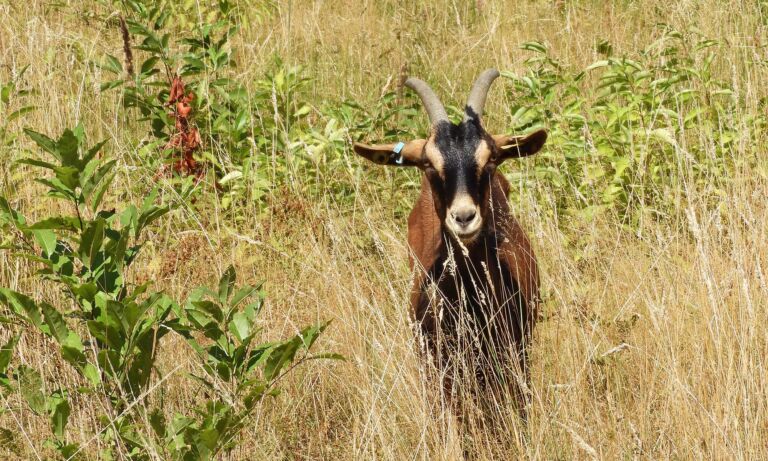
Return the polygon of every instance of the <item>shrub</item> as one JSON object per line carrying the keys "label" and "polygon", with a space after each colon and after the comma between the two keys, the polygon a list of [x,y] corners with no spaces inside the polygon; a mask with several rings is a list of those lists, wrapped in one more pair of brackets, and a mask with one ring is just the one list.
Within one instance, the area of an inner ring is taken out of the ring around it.
{"label": "shrub", "polygon": [[[235,444],[235,438],[264,395],[274,395],[276,384],[287,370],[310,358],[339,358],[334,355],[309,356],[307,352],[328,324],[310,326],[288,340],[256,344],[257,316],[264,294],[256,287],[235,288],[235,269],[230,267],[219,282],[218,292],[203,287],[193,291],[183,308],[161,291],[153,291],[150,283],[133,285],[125,274],[142,248],[144,231],[176,205],[156,205],[157,193],[151,192],[140,207],[130,205],[121,211],[101,207],[103,199],[115,175],[115,161],[98,156],[106,141],[87,148],[83,127],[79,126],[54,139],[28,129],[27,134],[51,157],[50,161],[29,157],[19,161],[51,173],[35,180],[49,188],[47,196],[64,202],[70,213],[55,214],[31,224],[4,197],[0,197],[0,226],[12,235],[3,247],[41,266],[37,274],[42,281],[62,288],[68,305],[60,305],[6,288],[0,288],[0,302],[4,307],[0,321],[17,331],[0,351],[0,384],[3,394],[19,392],[33,413],[51,417],[50,445],[65,459],[76,455],[82,448],[68,442],[66,428],[74,394],[86,394],[101,400],[106,411],[100,418],[105,437],[132,459],[147,459],[149,447],[174,459],[209,459]],[[167,425],[160,408],[148,408],[149,387],[158,354],[170,332],[180,333],[196,353],[207,375],[193,378],[210,390],[210,397],[190,415],[178,415]],[[11,367],[13,354],[22,330],[40,333],[57,345],[61,359],[76,371],[82,382],[74,389],[58,388],[46,393],[41,373],[28,366]],[[152,424],[151,435],[141,428],[148,414]],[[299,351],[306,351],[296,360]]]}

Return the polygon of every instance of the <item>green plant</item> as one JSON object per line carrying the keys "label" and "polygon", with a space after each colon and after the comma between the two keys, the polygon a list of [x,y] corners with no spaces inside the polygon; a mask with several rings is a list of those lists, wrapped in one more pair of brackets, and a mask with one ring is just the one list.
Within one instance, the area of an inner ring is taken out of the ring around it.
{"label": "green plant", "polygon": [[[49,188],[47,196],[66,202],[70,212],[51,216],[30,224],[23,215],[12,209],[7,199],[0,197],[0,223],[18,237],[7,245],[26,258],[43,266],[37,273],[42,280],[61,286],[66,296],[64,305],[54,306],[53,301],[37,301],[26,295],[6,288],[0,288],[0,301],[9,308],[7,323],[31,327],[51,338],[59,347],[61,357],[77,371],[91,390],[101,390],[111,411],[106,417],[115,421],[130,403],[138,399],[146,388],[154,363],[159,342],[170,331],[167,322],[173,306],[172,300],[161,293],[149,293],[147,284],[135,286],[126,281],[126,272],[140,250],[142,233],[151,223],[168,212],[171,207],[154,205],[155,194],[150,194],[141,208],[130,206],[120,213],[100,208],[105,193],[114,178],[116,161],[99,159],[98,155],[105,141],[86,149],[84,129],[80,126],[66,131],[56,140],[30,130],[24,131],[52,158],[52,162],[27,157],[18,162],[49,170],[53,175],[35,180]],[[58,398],[66,400],[66,392],[61,392]]]}
{"label": "green plant", "polygon": [[[35,180],[49,188],[47,196],[64,202],[65,211],[31,223],[0,195],[0,227],[9,233],[2,247],[41,266],[36,275],[45,283],[60,287],[64,294],[63,300],[38,299],[7,288],[0,288],[1,322],[15,329],[39,332],[57,345],[61,359],[72,367],[82,380],[76,389],[57,389],[52,393],[44,393],[40,371],[21,366],[9,374],[12,352],[20,336],[15,334],[0,352],[0,385],[3,393],[19,390],[33,413],[50,415],[53,436],[48,442],[64,459],[77,454],[81,448],[67,442],[65,431],[73,394],[82,393],[102,399],[106,413],[99,418],[104,428],[103,435],[117,450],[133,459],[148,459],[148,442],[154,441],[176,459],[208,459],[234,443],[234,439],[264,394],[273,393],[281,370],[293,361],[297,351],[309,349],[327,324],[310,327],[286,341],[252,345],[257,332],[256,317],[264,295],[256,287],[234,288],[235,269],[227,269],[216,292],[203,288],[194,291],[184,309],[161,291],[152,291],[149,283],[134,285],[126,274],[144,244],[142,236],[150,224],[171,211],[171,205],[156,205],[157,193],[150,193],[140,208],[130,204],[120,212],[102,207],[105,194],[115,175],[116,161],[98,157],[105,141],[88,148],[82,125],[54,139],[30,130],[24,130],[51,159],[26,158],[18,161],[52,173]],[[182,334],[197,353],[209,377],[196,377],[216,395],[199,407],[196,417],[178,415],[168,427],[157,422],[164,420],[160,409],[147,409],[147,395],[157,356],[167,335],[174,330]],[[143,427],[144,416],[151,414],[153,437]],[[200,340],[200,335],[214,342],[210,346]],[[310,358],[336,356],[305,356],[295,364]],[[244,303],[256,295],[257,301]]]}
{"label": "green plant", "polygon": [[[248,102],[243,88],[227,77],[234,64],[228,42],[236,30],[232,17],[232,6],[225,2],[220,2],[217,20],[204,24],[197,24],[186,29],[176,28],[168,22],[174,16],[174,4],[160,1],[131,1],[124,3],[129,17],[122,23],[126,61],[125,68],[115,56],[108,54],[100,66],[117,78],[101,85],[102,90],[121,88],[124,108],[136,108],[141,115],[140,120],[148,122],[156,139],[146,151],[154,153],[166,149],[171,155],[161,159],[168,162],[179,156],[178,147],[170,141],[180,130],[178,123],[180,111],[172,97],[174,82],[183,80],[190,93],[189,108],[182,117],[189,118],[202,137],[202,150],[196,154],[199,160],[205,160],[219,171],[229,163],[230,157],[238,159],[249,152],[250,145],[247,139],[251,128]],[[143,58],[137,72],[133,70],[133,60],[141,58],[133,52],[140,51]],[[153,155],[144,159],[155,164],[157,155]],[[139,44],[131,45],[130,36],[136,37]]]}
{"label": "green plant", "polygon": [[[235,287],[236,273],[231,265],[223,274],[216,291],[203,286],[193,291],[185,305],[183,326],[177,329],[196,353],[205,374],[190,375],[205,388],[210,398],[195,409],[197,419],[177,414],[168,425],[163,414],[156,410],[150,417],[155,433],[170,459],[211,459],[235,446],[237,434],[244,428],[257,405],[265,395],[278,395],[276,385],[286,373],[306,360],[322,358],[340,359],[336,354],[309,355],[308,351],[326,327],[328,322],[306,328],[292,338],[282,341],[254,344],[254,339],[262,330],[257,324],[257,316],[263,304],[264,294],[257,286]],[[303,356],[295,361],[296,353],[304,351]],[[198,338],[199,333],[206,339]]]}
{"label": "green plant", "polygon": [[[682,181],[692,171],[697,180],[711,185],[715,197],[720,189],[717,184],[727,180],[735,161],[730,152],[735,140],[742,136],[755,137],[766,120],[751,120],[747,133],[737,115],[739,105],[728,83],[714,78],[711,70],[719,44],[694,30],[684,33],[664,26],[660,39],[634,59],[612,56],[613,48],[605,41],[598,43],[598,51],[609,56],[577,72],[567,69],[555,59],[545,45],[537,42],[525,43],[522,48],[535,54],[525,62],[533,68],[526,76],[504,73],[512,82],[512,99],[516,103],[511,109],[514,130],[521,131],[545,125],[551,133],[547,148],[537,161],[533,176],[518,178],[552,185],[561,192],[554,195],[561,211],[573,210],[590,215],[600,210],[615,209],[634,228],[645,213],[658,219],[679,205]],[[701,144],[685,142],[702,136],[711,138],[711,150],[702,149]]]}

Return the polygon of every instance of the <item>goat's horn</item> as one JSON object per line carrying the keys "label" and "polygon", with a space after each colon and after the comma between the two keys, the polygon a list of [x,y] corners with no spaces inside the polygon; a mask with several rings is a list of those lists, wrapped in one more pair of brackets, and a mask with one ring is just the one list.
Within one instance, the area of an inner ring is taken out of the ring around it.
{"label": "goat's horn", "polygon": [[[487,69],[477,78],[472,87],[467,103],[467,107],[471,109],[478,117],[482,116],[486,99],[490,86],[493,82],[500,74],[498,70],[494,69]],[[464,119],[469,118],[469,114],[467,114]]]}
{"label": "goat's horn", "polygon": [[429,86],[423,81],[417,78],[412,77],[405,80],[405,85],[415,91],[421,99],[424,107],[433,126],[442,121],[448,121],[448,116],[446,111],[440,100]]}

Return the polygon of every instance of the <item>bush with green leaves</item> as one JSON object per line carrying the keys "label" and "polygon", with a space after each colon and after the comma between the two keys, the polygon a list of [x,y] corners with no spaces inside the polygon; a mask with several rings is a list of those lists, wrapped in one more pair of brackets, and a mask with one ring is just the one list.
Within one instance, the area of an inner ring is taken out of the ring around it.
{"label": "bush with green leaves", "polygon": [[[307,327],[289,340],[254,344],[254,340],[261,330],[257,323],[257,318],[264,301],[264,293],[259,286],[235,287],[236,274],[232,266],[223,274],[216,291],[204,286],[193,290],[186,302],[183,316],[184,324],[176,330],[182,333],[199,358],[203,374],[192,374],[191,377],[201,384],[212,397],[194,411],[199,415],[197,420],[178,414],[168,425],[157,411],[151,417],[156,436],[163,441],[168,457],[174,459],[211,459],[220,453],[234,447],[237,437],[264,396],[278,394],[276,384],[291,370],[306,360],[319,359],[342,359],[338,354],[324,354],[308,355],[308,351],[327,326],[327,322]],[[296,361],[297,353],[302,351],[303,355]]]}
{"label": "bush with green leaves", "polygon": [[[56,140],[30,130],[25,132],[51,157],[50,161],[31,157],[18,161],[49,171],[51,175],[35,179],[48,188],[47,196],[62,201],[69,212],[29,223],[23,215],[12,208],[6,198],[0,197],[0,223],[17,237],[5,245],[19,255],[42,266],[37,273],[42,280],[59,286],[65,294],[66,305],[60,306],[5,288],[0,288],[0,300],[8,309],[6,322],[31,328],[51,338],[59,347],[61,358],[73,367],[84,380],[83,386],[103,392],[109,420],[117,420],[127,406],[141,396],[149,381],[160,341],[171,329],[167,324],[173,305],[172,300],[161,293],[148,293],[148,284],[134,286],[126,280],[125,273],[141,248],[141,236],[146,227],[169,211],[171,207],[154,205],[155,194],[151,194],[140,209],[131,205],[121,212],[101,209],[101,203],[115,175],[115,160],[101,160],[98,155],[105,141],[86,149],[83,127],[79,126],[73,130],[67,130]],[[64,399],[68,392],[60,389],[57,399]],[[31,405],[33,410],[40,410],[39,405]]]}
{"label": "bush with green leaves", "polygon": [[[0,321],[14,333],[0,352],[0,387],[3,395],[18,392],[33,413],[51,417],[50,446],[66,459],[83,449],[70,442],[65,430],[75,393],[100,399],[106,411],[99,419],[104,431],[99,433],[115,448],[102,456],[126,455],[133,459],[148,459],[150,449],[173,459],[209,459],[236,443],[236,437],[264,395],[275,393],[275,386],[287,366],[315,357],[336,358],[332,355],[308,356],[308,351],[327,324],[311,326],[288,340],[259,344],[253,342],[258,333],[257,316],[264,294],[256,287],[235,288],[235,269],[227,269],[216,292],[202,287],[193,291],[184,308],[161,291],[153,291],[150,283],[132,284],[127,272],[144,244],[144,235],[153,222],[167,214],[175,205],[159,205],[156,191],[149,194],[140,207],[129,205],[121,211],[103,208],[102,202],[115,176],[116,161],[99,157],[105,141],[88,148],[83,128],[79,126],[54,139],[28,129],[27,134],[51,158],[44,160],[32,156],[18,161],[50,172],[35,180],[48,188],[47,196],[62,202],[62,212],[31,223],[4,197],[0,197],[0,226],[6,234],[2,247],[40,266],[36,276],[47,287],[45,296],[34,297],[8,288],[0,288]],[[176,415],[168,425],[160,408],[149,408],[152,376],[163,344],[172,331],[182,335],[194,351],[207,375],[195,377],[195,381],[209,389],[211,398],[186,415]],[[14,369],[12,356],[21,334],[41,334],[57,346],[61,360],[72,368],[81,380],[76,388],[48,391],[39,370],[18,364]],[[59,287],[64,297],[55,301],[48,296]],[[143,427],[147,417],[152,421],[152,432]],[[300,361],[294,361],[298,351],[305,351]]]}
{"label": "bush with green leaves", "polygon": [[[352,173],[346,152],[350,140],[370,136],[371,130],[382,131],[385,138],[408,132],[414,132],[419,111],[417,99],[409,97],[407,106],[394,92],[387,94],[369,111],[351,101],[316,108],[306,102],[306,93],[311,82],[302,67],[287,65],[276,55],[260,77],[247,88],[236,81],[238,64],[230,47],[231,38],[237,33],[237,23],[241,18],[227,1],[203,12],[213,19],[205,24],[192,23],[184,27],[183,7],[161,0],[133,0],[122,4],[126,20],[130,57],[118,58],[118,53],[106,55],[99,66],[113,77],[101,85],[102,90],[119,89],[126,114],[139,111],[139,121],[148,123],[155,139],[139,149],[142,161],[152,169],[159,169],[158,159],[167,162],[175,156],[163,151],[177,128],[168,106],[173,77],[179,75],[193,96],[191,118],[201,137],[201,148],[194,155],[214,172],[211,178],[216,184],[216,196],[222,208],[231,212],[234,220],[242,219],[242,209],[266,211],[271,202],[279,203],[287,188],[297,196],[318,198],[330,195],[341,202],[352,202],[355,194],[354,185],[338,174],[341,169]],[[269,2],[256,2],[269,11]],[[121,61],[136,61],[135,65],[124,65]],[[412,174],[406,180],[413,182]]]}
{"label": "bush with green leaves", "polygon": [[[141,148],[142,160],[156,171],[160,167],[157,159],[167,162],[174,157],[173,149],[167,149],[169,141],[176,131],[176,122],[168,106],[174,76],[180,76],[191,95],[191,120],[200,135],[202,147],[194,155],[212,171],[224,209],[232,209],[234,204],[246,202],[263,211],[272,185],[292,183],[287,179],[299,177],[296,159],[300,159],[307,143],[302,139],[306,130],[302,123],[313,109],[296,98],[309,81],[298,67],[286,67],[278,57],[250,92],[234,79],[238,65],[229,44],[241,17],[229,2],[220,2],[209,14],[213,20],[205,24],[193,23],[186,28],[171,20],[178,12],[178,5],[160,0],[124,1],[126,20],[125,66],[115,55],[108,54],[99,65],[114,78],[101,84],[102,91],[120,89],[123,108],[139,111],[139,121],[148,123],[155,139]],[[258,2],[266,13],[270,10],[269,2]],[[343,140],[337,135],[336,143]]]}
{"label": "bush with green leaves", "polygon": [[[191,103],[195,121],[204,139],[206,148],[199,155],[219,169],[229,163],[229,158],[220,158],[219,154],[225,153],[237,161],[250,150],[249,137],[251,128],[248,101],[242,87],[230,78],[231,69],[235,64],[228,42],[236,30],[225,2],[220,5],[218,19],[210,24],[196,24],[188,31],[174,29],[168,22],[172,15],[173,6],[167,2],[145,1],[125,2],[127,17],[125,21],[127,28],[124,46],[126,65],[113,55],[108,55],[100,65],[102,69],[114,75],[117,79],[104,82],[101,86],[102,91],[117,88],[122,90],[123,108],[135,108],[141,114],[141,119],[148,122],[156,141],[150,144],[151,149],[159,150],[166,144],[176,129],[174,120],[168,108],[168,101],[174,76],[180,76],[194,95]],[[154,161],[156,156],[148,156],[146,160]]]}
{"label": "bush with green leaves", "polygon": [[[645,212],[659,217],[680,206],[681,188],[691,173],[697,181],[709,184],[716,195],[718,184],[728,180],[728,173],[738,161],[732,153],[733,144],[742,137],[755,140],[764,129],[766,118],[742,120],[739,115],[739,102],[729,83],[715,78],[712,69],[719,44],[694,30],[685,33],[663,26],[659,39],[634,59],[614,56],[612,47],[606,42],[599,43],[596,49],[606,57],[581,70],[573,71],[558,63],[544,44],[536,42],[525,43],[522,48],[534,54],[526,63],[532,69],[525,75],[503,73],[512,83],[511,98],[515,103],[511,110],[514,130],[523,131],[542,126],[548,128],[550,135],[545,151],[537,158],[533,176],[519,176],[520,180],[551,184],[560,192],[555,195],[560,211],[575,210],[589,214],[605,209],[615,209],[634,227]],[[685,140],[707,138],[705,143]]]}

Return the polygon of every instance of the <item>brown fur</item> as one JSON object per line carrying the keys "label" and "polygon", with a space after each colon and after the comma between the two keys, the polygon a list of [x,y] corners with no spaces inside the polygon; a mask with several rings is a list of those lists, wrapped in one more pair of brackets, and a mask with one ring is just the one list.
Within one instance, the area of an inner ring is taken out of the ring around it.
{"label": "brown fur", "polygon": [[[510,212],[508,201],[509,184],[501,173],[494,173],[490,203],[487,199],[483,205],[484,223],[484,237],[469,246],[466,259],[459,250],[456,255],[458,275],[473,266],[480,272],[484,261],[488,275],[481,274],[478,278],[492,281],[485,290],[492,294],[490,303],[479,308],[496,312],[504,304],[503,313],[496,317],[494,328],[489,328],[489,337],[480,352],[488,352],[487,348],[495,348],[504,358],[507,367],[522,371],[527,377],[525,346],[529,339],[535,323],[539,289],[539,280],[537,264],[529,241],[522,229]],[[468,339],[459,336],[450,314],[440,315],[427,293],[428,284],[434,283],[443,296],[444,306],[456,305],[460,296],[455,290],[456,280],[450,276],[437,280],[429,280],[440,275],[434,273],[435,266],[448,257],[450,251],[441,227],[441,220],[436,211],[429,182],[423,178],[420,195],[409,217],[408,226],[408,241],[412,250],[411,265],[416,274],[410,298],[412,319],[416,322],[425,338],[429,352],[435,359],[439,368],[443,370],[454,365],[446,350],[442,350],[440,344],[445,342],[450,346]],[[513,288],[507,285],[511,279],[518,285],[523,302],[510,305],[504,302],[509,300]],[[474,371],[480,383],[490,384],[486,379],[491,373],[487,363]],[[452,380],[449,375],[443,384],[447,393],[451,391]],[[513,383],[512,390],[519,397],[519,389]],[[482,312],[471,312],[475,317],[487,314]],[[477,306],[468,308],[477,311]],[[461,314],[454,312],[454,317]]]}

